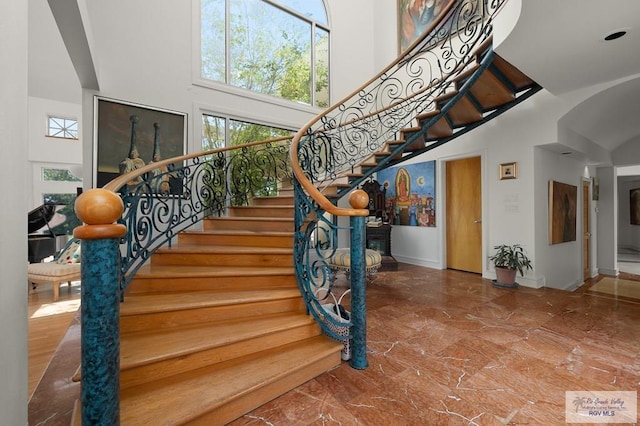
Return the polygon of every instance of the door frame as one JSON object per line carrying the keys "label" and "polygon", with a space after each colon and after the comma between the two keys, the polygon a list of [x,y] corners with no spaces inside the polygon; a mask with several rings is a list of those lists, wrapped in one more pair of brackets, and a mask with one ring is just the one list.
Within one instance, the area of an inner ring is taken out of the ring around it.
{"label": "door frame", "polygon": [[438,180],[441,183],[438,185],[438,191],[441,195],[440,202],[440,208],[441,214],[439,219],[441,224],[439,236],[441,251],[440,255],[442,260],[441,268],[446,270],[447,264],[447,236],[446,238],[448,212],[446,210],[446,162],[464,159],[472,157],[480,157],[481,171],[480,170],[481,188],[481,212],[482,216],[481,233],[482,275],[483,279],[487,277],[488,267],[487,237],[489,216],[488,211],[487,194],[488,196],[487,175],[488,168],[487,163],[487,148],[482,150],[472,151],[437,158]]}
{"label": "door frame", "polygon": [[[592,205],[591,201],[593,196],[593,178],[583,178],[581,181],[580,192],[582,196],[582,200],[580,213],[581,239],[581,271],[585,271],[585,250],[588,250],[589,274],[589,278],[592,278],[593,273],[594,257],[593,245],[594,237],[594,216],[591,211]],[[585,205],[586,204],[588,219],[588,231],[590,235],[587,245],[585,247],[583,234],[585,226],[583,216]],[[589,186],[587,199],[585,201],[583,194],[583,187],[586,183]],[[583,283],[584,281],[584,273],[583,276]]]}

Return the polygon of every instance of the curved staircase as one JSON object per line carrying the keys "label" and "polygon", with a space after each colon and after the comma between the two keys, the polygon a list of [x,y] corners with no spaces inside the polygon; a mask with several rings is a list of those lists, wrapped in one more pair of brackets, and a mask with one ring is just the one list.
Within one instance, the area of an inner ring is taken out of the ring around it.
{"label": "curved staircase", "polygon": [[[202,231],[182,230],[177,235],[177,244],[157,249],[145,247],[152,254],[148,264],[139,268],[127,286],[120,308],[120,419],[122,424],[225,424],[314,377],[339,365],[342,345],[326,337],[317,321],[309,315],[311,299],[308,280],[318,271],[300,263],[309,256],[295,250],[311,250],[308,240],[318,220],[326,212],[339,216],[361,216],[362,211],[339,211],[334,203],[377,171],[397,164],[445,144],[500,115],[535,94],[541,87],[494,52],[489,38],[491,19],[474,28],[478,33],[450,69],[438,61],[437,77],[429,76],[396,91],[388,90],[394,71],[408,77],[434,46],[443,50],[459,27],[443,35],[443,28],[462,15],[469,23],[463,4],[455,11],[453,3],[432,30],[374,79],[300,130],[291,145],[295,196],[255,197],[247,207],[229,207],[227,216],[205,219]],[[173,159],[177,161],[192,160],[201,169],[215,154],[221,162],[229,152],[211,152]],[[503,2],[492,2],[491,13],[480,12],[479,19],[492,17]],[[201,171],[211,183],[219,173],[213,169]],[[209,194],[209,188],[199,191],[189,188],[190,194]],[[391,92],[404,94],[393,99],[381,99]],[[128,175],[120,178],[124,182],[131,180]]]}
{"label": "curved staircase", "polygon": [[150,264],[141,268],[128,286],[120,311],[121,343],[120,368],[121,397],[120,404],[121,422],[126,425],[171,424],[224,424],[326,371],[339,365],[342,345],[321,334],[320,327],[307,313],[295,279],[292,256],[293,202],[291,197],[255,198],[253,206],[231,208],[229,217],[205,219],[203,231],[186,231],[178,234],[178,245],[160,249],[152,256]]}

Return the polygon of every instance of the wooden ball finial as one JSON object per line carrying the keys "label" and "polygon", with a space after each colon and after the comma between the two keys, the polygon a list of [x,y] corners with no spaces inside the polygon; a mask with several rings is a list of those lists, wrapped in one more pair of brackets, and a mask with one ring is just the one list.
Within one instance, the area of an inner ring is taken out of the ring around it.
{"label": "wooden ball finial", "polygon": [[360,189],[356,189],[350,193],[349,202],[352,208],[357,209],[364,209],[368,207],[369,199],[368,193]]}
{"label": "wooden ball finial", "polygon": [[122,200],[116,193],[100,188],[86,190],[76,199],[75,206],[76,214],[81,221],[88,225],[94,225],[111,224],[120,218],[124,210],[124,206]]}

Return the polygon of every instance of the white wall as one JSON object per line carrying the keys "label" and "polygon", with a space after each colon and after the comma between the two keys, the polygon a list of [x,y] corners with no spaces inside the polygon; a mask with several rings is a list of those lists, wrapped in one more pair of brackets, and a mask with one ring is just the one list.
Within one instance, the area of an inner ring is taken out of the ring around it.
{"label": "white wall", "polygon": [[[42,168],[68,169],[75,173],[78,177],[82,178],[82,154],[83,150],[82,137],[82,123],[81,106],[78,104],[54,101],[49,99],[30,97],[28,113],[29,124],[28,135],[28,159],[29,171],[28,177],[29,187],[33,189],[29,193],[28,204],[30,210],[43,203],[42,195],[46,193],[67,193],[76,194],[76,187],[82,187],[82,182],[47,182],[42,179]],[[75,140],[47,137],[47,116],[53,116],[78,120],[79,130],[79,139]]]}
{"label": "white wall", "polygon": [[3,16],[0,28],[0,63],[4,64],[0,87],[2,98],[0,105],[0,147],[6,156],[0,171],[0,177],[4,183],[4,193],[5,199],[0,208],[0,219],[2,223],[2,241],[0,245],[0,268],[3,277],[0,287],[0,322],[2,326],[0,352],[0,411],[3,425],[27,425],[28,382],[27,269],[27,217],[27,172],[24,167],[27,162],[27,90],[28,3],[21,0],[3,1]]}

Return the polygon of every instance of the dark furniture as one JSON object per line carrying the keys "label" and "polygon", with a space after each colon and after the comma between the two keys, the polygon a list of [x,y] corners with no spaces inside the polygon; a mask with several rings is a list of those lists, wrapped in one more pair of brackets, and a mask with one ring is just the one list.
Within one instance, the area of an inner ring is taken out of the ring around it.
{"label": "dark furniture", "polygon": [[366,248],[376,250],[380,252],[382,256],[382,265],[379,271],[397,270],[397,262],[392,255],[391,250],[391,234],[392,226],[388,222],[388,215],[386,209],[386,189],[382,187],[376,180],[370,180],[361,185],[361,189],[365,191],[369,196],[369,205],[370,217],[374,217],[379,220],[376,222],[377,226],[372,226],[370,221],[366,227]]}

